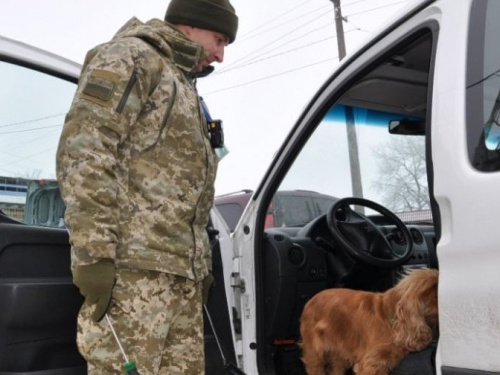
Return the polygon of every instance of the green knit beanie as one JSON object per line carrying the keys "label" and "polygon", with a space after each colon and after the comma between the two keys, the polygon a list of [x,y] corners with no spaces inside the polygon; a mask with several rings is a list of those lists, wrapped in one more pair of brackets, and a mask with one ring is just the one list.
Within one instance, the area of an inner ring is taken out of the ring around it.
{"label": "green knit beanie", "polygon": [[171,0],[166,12],[165,20],[171,23],[186,25],[208,30],[219,32],[223,34],[229,38],[229,44],[235,40],[238,26],[238,18],[233,7],[228,0]]}

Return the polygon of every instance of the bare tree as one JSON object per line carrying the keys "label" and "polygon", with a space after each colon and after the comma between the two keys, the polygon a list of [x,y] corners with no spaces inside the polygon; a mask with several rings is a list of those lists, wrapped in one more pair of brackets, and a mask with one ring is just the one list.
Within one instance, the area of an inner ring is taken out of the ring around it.
{"label": "bare tree", "polygon": [[35,180],[39,179],[42,173],[42,170],[40,169],[32,169],[34,170],[24,172],[21,178],[28,180]]}
{"label": "bare tree", "polygon": [[402,211],[413,211],[429,209],[429,201],[426,171],[424,137],[419,137],[407,136],[405,137],[397,136],[391,138],[388,142],[376,148],[374,152],[377,161],[379,174],[380,178],[373,184],[374,188],[381,194],[385,205],[390,209],[397,212]]}

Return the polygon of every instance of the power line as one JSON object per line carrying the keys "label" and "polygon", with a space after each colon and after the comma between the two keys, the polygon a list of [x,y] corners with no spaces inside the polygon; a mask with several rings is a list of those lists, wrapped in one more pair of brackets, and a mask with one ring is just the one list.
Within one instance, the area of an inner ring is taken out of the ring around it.
{"label": "power line", "polygon": [[285,12],[261,24],[255,28],[251,30],[245,34],[240,38],[243,38],[244,39],[247,35],[252,33],[261,28],[261,27],[269,24],[280,18],[296,9],[304,5],[310,1],[311,0],[305,0],[304,2]]}
{"label": "power line", "polygon": [[273,78],[287,74],[313,66],[317,65],[334,60],[338,58],[338,56],[326,59],[310,64],[286,71],[271,75],[263,77],[250,81],[220,89],[215,90],[204,94],[204,96],[241,87],[261,81]]}
{"label": "power line", "polygon": [[[298,50],[304,49],[326,41],[337,37],[332,35],[316,41],[291,49],[272,55],[256,60],[252,60],[246,63],[228,69],[218,74],[223,74],[233,70],[235,70],[251,65],[264,61],[277,57],[282,56],[288,53],[294,52]],[[345,32],[345,34],[358,30],[356,29],[352,29]]]}
{"label": "power line", "polygon": [[21,133],[26,132],[39,130],[63,126],[63,124],[58,124],[56,125],[51,125],[34,128],[19,130],[3,132],[0,132],[0,135],[10,134]]}
{"label": "power line", "polygon": [[352,21],[352,20],[347,19],[347,16],[346,18],[346,22],[350,24],[355,27],[356,30],[361,31],[366,33],[370,33],[370,31],[360,27],[360,26],[353,22]]}
{"label": "power line", "polygon": [[60,135],[60,133],[59,129],[55,128],[51,131],[48,131],[41,135],[40,134],[36,135],[30,139],[24,138],[19,139],[18,142],[13,142],[8,144],[6,148],[3,149],[3,152],[7,151],[14,150],[18,151],[19,150],[18,146],[24,147],[22,148],[25,149],[31,144],[35,141],[37,145],[38,144],[44,139],[56,136],[57,136],[58,139]]}
{"label": "power line", "polygon": [[307,48],[312,46],[334,38],[336,37],[334,36],[330,36],[320,40],[288,50],[256,60],[253,60],[244,64],[231,68],[221,73],[221,74],[225,73],[229,71],[235,70],[251,65],[277,57],[302,49]]}
{"label": "power line", "polygon": [[[253,51],[246,55],[236,60],[230,64],[227,65],[218,72],[218,74],[222,73],[230,67],[241,61],[246,59],[249,57],[254,55],[255,53],[264,48],[268,48],[281,40],[286,37],[298,31],[304,27],[309,25],[312,21],[315,21],[322,17],[329,14],[324,14],[317,17],[302,24],[298,27],[293,30],[293,31],[281,36],[277,39],[276,39],[271,42],[266,44],[265,46]],[[212,75],[216,77],[217,74]]]}
{"label": "power line", "polygon": [[359,1],[355,1],[351,3],[346,4],[342,4],[342,8],[345,9],[345,8],[362,2],[370,1],[372,0],[357,0]]}
{"label": "power line", "polygon": [[[252,52],[242,57],[227,65],[220,70],[211,75],[210,78],[214,78],[228,71],[232,70],[237,69],[242,66],[237,63],[243,62],[243,66],[249,65],[256,59],[262,60],[266,54],[271,53],[271,51],[266,51],[255,56],[252,56],[259,50],[255,50]],[[283,35],[271,42],[260,48],[267,48],[274,44],[278,42],[287,36],[293,33],[314,21],[329,13],[325,13],[325,14],[308,21],[300,26],[290,33]],[[407,2],[409,0],[405,0],[385,5],[355,13],[348,15],[348,17],[362,15],[360,14],[369,13],[381,9],[396,5]],[[277,47],[280,48],[305,36],[310,34],[311,32],[302,35],[297,38]],[[351,22],[355,28],[360,31],[367,33],[371,32],[370,31],[363,29]],[[360,0],[355,2],[347,4],[342,7],[350,6],[359,3],[364,2],[369,0]],[[323,28],[331,24],[321,27]],[[316,31],[321,28],[313,30]],[[347,22],[350,22],[348,19]],[[258,58],[262,57],[262,59]]]}
{"label": "power line", "polygon": [[[327,59],[286,71],[280,73],[267,76],[239,84],[212,91],[205,94],[208,95],[241,87],[258,82],[294,72],[300,70],[326,62],[339,57]],[[300,47],[254,61],[256,60],[254,58],[242,65],[238,65],[234,67],[235,64],[252,54],[250,54],[234,62],[213,76],[217,76],[225,72],[241,68],[261,61],[270,59],[301,48],[307,48],[305,47]],[[408,0],[401,1],[381,6],[364,11],[351,14],[350,16],[354,16],[375,11],[381,9],[407,2]],[[282,39],[283,39],[283,36],[266,45],[268,47]],[[358,30],[368,32],[356,26],[356,29],[349,30],[348,32],[350,32]],[[351,5],[368,0],[360,0],[356,2],[347,5]],[[267,52],[262,55],[264,55],[270,52]],[[307,24],[311,22],[312,21],[308,21]],[[305,26],[304,23],[301,27]],[[290,40],[287,44],[291,42]]]}
{"label": "power line", "polygon": [[[262,31],[258,34],[252,34],[261,30],[262,27],[271,25],[275,21],[290,13],[311,1],[307,0],[294,7],[263,23],[239,37],[236,42],[238,45],[242,42],[281,26],[299,18],[303,18],[305,16],[316,12],[316,11],[325,9],[330,8],[326,5],[305,14],[303,14],[284,23],[266,30]],[[365,2],[371,0],[359,0],[350,3],[342,4],[343,8],[344,8],[360,3]]]}
{"label": "power line", "polygon": [[239,43],[261,35],[278,28],[289,24],[290,23],[296,20],[301,18],[303,19],[304,17],[317,12],[321,10],[324,10],[328,8],[327,6],[323,6],[320,8],[318,8],[309,12],[298,16],[285,22],[272,27],[261,31],[260,33],[254,34],[242,40],[239,40]]}
{"label": "power line", "polygon": [[[243,61],[249,57],[253,57],[253,55],[263,49],[268,48],[288,36],[298,31],[304,27],[308,25],[313,21],[317,20],[320,18],[325,16],[324,14],[302,24],[291,32],[281,36],[267,44],[263,47],[261,47],[236,60],[230,64],[227,65],[218,72],[218,74],[222,73],[230,67],[236,64],[241,61]],[[216,74],[212,75],[216,77]],[[262,56],[262,52],[261,55],[259,56]]]}
{"label": "power line", "polygon": [[[236,42],[238,44],[246,40],[254,37],[254,35],[248,35],[260,30],[262,27],[267,26],[277,20],[310,2],[310,0],[305,0],[305,1],[294,7],[286,11],[271,19],[266,21],[253,29],[249,31],[245,34],[241,35]],[[343,6],[344,8],[355,4],[370,0],[360,0],[345,4]],[[322,8],[318,8],[315,10],[306,14],[307,15],[321,9],[325,9],[329,6],[324,5]],[[300,17],[304,17],[303,13]]]}
{"label": "power line", "polygon": [[[264,52],[260,54],[251,57],[242,62],[244,66],[250,64],[257,59],[266,59],[263,57],[273,52],[286,46],[287,45],[312,34],[314,32],[327,27],[331,26],[331,22],[325,24],[320,27],[310,31],[284,43],[280,45],[273,50]],[[234,63],[230,65],[232,66],[228,66],[213,75],[214,77],[232,70],[240,68],[243,65],[239,65]]]}
{"label": "power line", "polygon": [[8,166],[18,164],[23,161],[27,160],[34,156],[35,156],[51,151],[53,151],[53,147],[51,147],[46,149],[45,149],[30,155],[25,156],[21,158],[17,158],[16,160],[12,161],[2,164],[0,164],[0,168],[6,166]]}
{"label": "power line", "polygon": [[409,0],[405,0],[401,1],[385,5],[377,7],[372,9],[366,10],[348,15],[347,17],[351,17],[366,13],[370,13],[370,12],[385,8],[396,5],[409,2],[407,1]]}
{"label": "power line", "polygon": [[[33,119],[20,122],[12,123],[1,125],[0,124],[0,128],[10,127],[20,125],[36,122],[48,119],[65,115],[67,113],[58,113],[60,114],[56,114],[38,118]],[[4,133],[0,133],[1,134],[6,134]]]}

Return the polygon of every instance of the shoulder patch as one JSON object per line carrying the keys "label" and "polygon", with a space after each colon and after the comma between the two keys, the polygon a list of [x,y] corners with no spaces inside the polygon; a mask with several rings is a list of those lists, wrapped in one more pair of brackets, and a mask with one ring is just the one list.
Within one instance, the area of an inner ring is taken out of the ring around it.
{"label": "shoulder patch", "polygon": [[109,71],[101,70],[94,70],[89,75],[82,91],[82,97],[83,97],[102,105],[109,105],[112,98],[113,93],[122,77],[117,74]]}

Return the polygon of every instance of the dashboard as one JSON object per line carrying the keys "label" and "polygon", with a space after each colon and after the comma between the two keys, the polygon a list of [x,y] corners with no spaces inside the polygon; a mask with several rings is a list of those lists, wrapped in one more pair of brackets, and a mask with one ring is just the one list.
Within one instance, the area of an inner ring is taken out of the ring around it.
{"label": "dashboard", "polygon": [[[266,333],[271,340],[299,337],[299,320],[305,303],[317,293],[327,288],[340,287],[377,291],[382,291],[392,287],[406,270],[419,267],[435,267],[437,260],[435,256],[435,237],[433,225],[408,225],[414,251],[406,263],[395,268],[383,269],[360,263],[344,252],[335,241],[328,227],[325,214],[301,228],[268,228],[265,233],[263,268]],[[404,252],[407,245],[404,238],[395,225],[378,225],[390,243],[395,256]]]}

